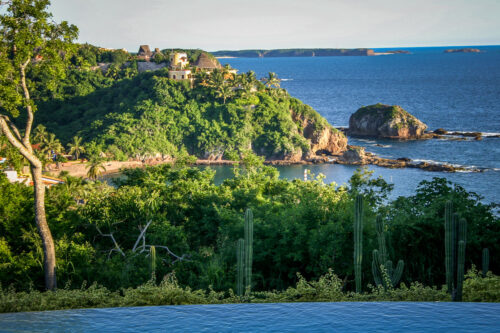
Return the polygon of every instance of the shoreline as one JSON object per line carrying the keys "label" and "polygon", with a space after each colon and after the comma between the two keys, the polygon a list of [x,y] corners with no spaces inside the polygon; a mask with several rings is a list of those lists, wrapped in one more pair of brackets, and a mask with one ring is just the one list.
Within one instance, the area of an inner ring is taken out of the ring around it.
{"label": "shoreline", "polygon": [[[414,160],[404,157],[393,159],[380,157],[373,153],[366,151],[363,157],[352,160],[347,159],[341,154],[316,156],[298,160],[265,160],[263,164],[274,166],[306,165],[319,164],[331,164],[354,165],[358,166],[371,165],[387,168],[416,168],[432,172],[483,172],[497,169],[487,168],[471,167],[442,162]],[[425,132],[422,137],[403,140],[426,140],[435,139],[456,141],[457,140],[481,140],[484,138],[500,138],[500,133],[473,132],[463,131],[447,131],[443,129]],[[102,163],[106,170],[101,173],[102,176],[119,173],[121,169],[136,168],[143,168],[163,164],[171,164],[176,161],[172,159],[149,158],[151,159],[122,161],[109,161]],[[60,164],[58,169],[55,164],[49,164],[45,173],[52,175],[58,175],[62,172],[66,172],[73,177],[79,177],[86,178],[88,170],[87,163],[80,161],[68,161]],[[212,166],[234,165],[239,163],[238,161],[218,159],[214,160],[204,159],[197,159],[193,165],[202,166]],[[348,135],[348,127],[335,127],[339,130]],[[363,147],[349,146],[355,150]]]}
{"label": "shoreline", "polygon": [[[459,172],[483,172],[491,170],[486,168],[469,167],[436,162],[437,163],[430,162],[416,161],[406,158],[391,159],[380,157],[367,151],[365,161],[347,161],[342,159],[341,155],[316,157],[312,159],[295,161],[287,160],[265,160],[263,165],[278,166],[306,165],[325,164],[337,164],[342,165],[365,166],[372,165],[381,167],[394,169],[407,168],[415,168],[430,172],[446,172],[450,173]],[[173,164],[174,160],[151,160],[147,161],[110,161],[103,164],[106,170],[101,173],[101,177],[119,173],[122,169],[145,168],[151,166],[166,164]],[[68,172],[69,176],[87,178],[87,174],[88,168],[86,163],[70,161],[61,164],[60,168],[56,168],[55,164],[50,164],[46,173],[58,176],[62,172]],[[232,166],[240,162],[229,160],[205,160],[199,159],[192,165],[199,166]]]}

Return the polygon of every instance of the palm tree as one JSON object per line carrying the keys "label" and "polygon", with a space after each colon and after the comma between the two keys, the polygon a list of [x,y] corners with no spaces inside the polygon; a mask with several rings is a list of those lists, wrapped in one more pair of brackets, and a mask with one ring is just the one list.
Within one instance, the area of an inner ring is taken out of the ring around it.
{"label": "palm tree", "polygon": [[200,85],[205,86],[209,85],[210,78],[208,73],[205,71],[201,71],[195,74],[196,82]]}
{"label": "palm tree", "polygon": [[224,83],[216,89],[216,96],[223,99],[223,104],[225,104],[227,99],[233,96],[234,94],[233,87],[226,83]]}
{"label": "palm tree", "polygon": [[256,75],[254,71],[251,70],[244,74],[246,77],[248,82],[254,85],[258,82]]}
{"label": "palm tree", "polygon": [[268,77],[266,80],[266,86],[269,88],[275,87],[276,88],[280,88],[280,81],[275,73],[271,72],[269,72]]}
{"label": "palm tree", "polygon": [[46,127],[40,124],[35,129],[33,133],[34,134],[33,138],[33,142],[36,143],[41,143],[47,140],[48,134]]}
{"label": "palm tree", "polygon": [[82,138],[77,136],[74,136],[73,138],[73,142],[68,144],[69,152],[69,154],[73,154],[75,155],[75,159],[78,160],[81,153],[85,152],[85,149],[83,145],[82,144]]}
{"label": "palm tree", "polygon": [[56,139],[55,134],[51,133],[49,133],[48,137],[42,142],[41,147],[42,152],[46,154],[51,158],[53,154],[57,154],[62,152],[63,151],[63,147],[58,139]]}
{"label": "palm tree", "polygon": [[208,85],[209,83],[209,86],[216,89],[220,87],[224,84],[225,79],[224,78],[224,74],[221,70],[215,69],[210,75]]}
{"label": "palm tree", "polygon": [[226,102],[227,98],[231,97],[234,93],[232,85],[230,85],[228,80],[225,79],[226,72],[216,69],[211,73],[209,80],[209,86],[214,89],[216,97],[223,99],[223,104],[227,103]]}
{"label": "palm tree", "polygon": [[104,160],[100,158],[96,158],[89,161],[88,171],[87,173],[87,177],[95,181],[102,172],[100,171],[106,171],[106,169],[103,164]]}

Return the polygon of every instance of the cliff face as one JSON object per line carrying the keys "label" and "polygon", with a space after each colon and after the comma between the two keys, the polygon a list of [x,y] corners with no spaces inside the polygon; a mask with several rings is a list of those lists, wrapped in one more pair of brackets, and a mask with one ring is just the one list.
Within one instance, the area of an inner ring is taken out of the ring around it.
{"label": "cliff face", "polygon": [[308,153],[304,158],[311,158],[321,154],[332,155],[336,155],[341,153],[347,149],[347,139],[343,133],[335,129],[328,124],[318,124],[312,119],[306,117],[306,116],[298,114],[291,110],[293,120],[299,123],[302,130],[302,135],[309,141],[310,149]]}
{"label": "cliff face", "polygon": [[397,105],[393,106],[379,104],[359,108],[350,118],[349,123],[349,129],[348,134],[356,136],[366,136],[387,138],[408,139],[418,138],[422,136],[427,126],[422,122]]}

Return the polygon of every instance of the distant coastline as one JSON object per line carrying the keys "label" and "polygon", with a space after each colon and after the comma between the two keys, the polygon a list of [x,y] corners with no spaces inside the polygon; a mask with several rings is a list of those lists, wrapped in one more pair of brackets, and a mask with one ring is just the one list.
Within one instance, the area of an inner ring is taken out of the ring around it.
{"label": "distant coastline", "polygon": [[211,52],[216,58],[252,58],[275,57],[318,57],[341,56],[371,56],[395,54],[409,54],[410,52],[403,50],[397,50],[387,51],[383,53],[378,53],[371,49],[366,48],[350,49],[314,48],[316,49],[302,49],[298,48],[296,49],[276,49],[266,50],[262,49],[242,50],[226,50]]}

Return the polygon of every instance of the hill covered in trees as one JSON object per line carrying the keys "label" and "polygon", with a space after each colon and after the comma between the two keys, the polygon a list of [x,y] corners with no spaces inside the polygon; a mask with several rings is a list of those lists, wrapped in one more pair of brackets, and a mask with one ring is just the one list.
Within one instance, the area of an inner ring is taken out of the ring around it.
{"label": "hill covered in trees", "polygon": [[[344,135],[333,128],[316,111],[291,96],[279,86],[279,80],[272,73],[265,83],[258,81],[253,72],[234,75],[226,69],[216,70],[212,74],[197,72],[195,82],[170,80],[167,69],[137,74],[136,62],[123,63],[120,58],[106,71],[97,70],[76,66],[68,70],[66,77],[55,89],[37,92],[40,101],[35,121],[44,125],[64,143],[69,142],[73,136],[81,136],[86,144],[88,155],[105,153],[108,158],[120,160],[149,157],[167,159],[188,153],[204,159],[232,159],[240,153],[250,150],[271,160],[289,160],[294,161],[314,157],[317,153],[336,154],[345,150],[347,141]],[[88,46],[75,62],[95,64]]]}

